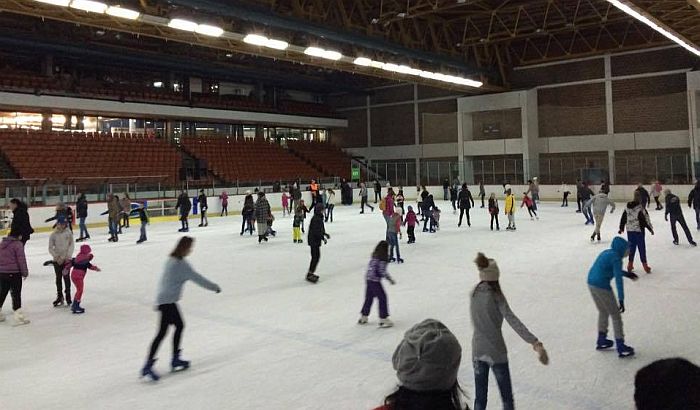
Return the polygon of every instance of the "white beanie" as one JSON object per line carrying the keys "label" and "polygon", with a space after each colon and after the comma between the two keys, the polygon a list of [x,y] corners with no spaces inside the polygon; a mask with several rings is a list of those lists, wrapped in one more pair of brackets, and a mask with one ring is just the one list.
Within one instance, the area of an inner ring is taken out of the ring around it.
{"label": "white beanie", "polygon": [[494,259],[488,259],[489,263],[487,267],[483,268],[479,268],[479,276],[481,281],[498,281],[500,276],[500,272],[497,264]]}

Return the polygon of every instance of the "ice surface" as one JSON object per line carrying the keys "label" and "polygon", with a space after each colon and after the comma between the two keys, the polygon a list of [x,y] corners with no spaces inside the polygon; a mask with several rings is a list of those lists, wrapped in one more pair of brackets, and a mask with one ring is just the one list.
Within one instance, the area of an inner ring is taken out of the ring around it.
{"label": "ice surface", "polygon": [[[209,228],[197,228],[193,219],[191,233],[198,240],[191,261],[196,269],[221,285],[224,291],[218,295],[189,284],[180,305],[186,324],[183,342],[183,357],[193,361],[189,372],[168,374],[171,351],[170,333],[161,348],[156,369],[165,376],[157,385],[137,379],[159,317],[152,307],[163,262],[178,237],[176,222],[150,225],[148,243],[137,246],[138,224],[137,220],[117,244],[108,244],[104,228],[92,230],[95,261],[104,271],[87,273],[83,304],[88,312],[80,317],[50,306],[55,294],[53,270],[40,264],[47,259],[48,234],[35,235],[27,245],[30,275],[24,286],[24,308],[31,325],[13,328],[8,321],[0,324],[0,409],[25,409],[372,409],[397,385],[390,356],[407,328],[427,317],[441,319],[458,337],[464,350],[459,380],[471,398],[474,392],[470,353],[469,296],[478,278],[472,262],[477,250],[497,259],[502,272],[502,287],[514,311],[549,350],[551,365],[540,366],[533,350],[505,325],[516,402],[519,409],[632,409],[634,372],[656,359],[679,355],[700,363],[700,278],[696,264],[698,252],[681,239],[681,246],[674,246],[662,212],[650,211],[658,234],[647,237],[649,260],[655,272],[633,283],[625,279],[627,312],[623,315],[628,343],[637,349],[638,357],[621,361],[614,352],[595,352],[596,312],[586,286],[586,273],[596,254],[606,248],[617,230],[621,207],[605,221],[602,245],[588,242],[592,228],[583,225],[584,219],[571,208],[541,205],[541,221],[530,221],[522,209],[517,213],[518,232],[489,232],[486,210],[473,209],[472,227],[457,229],[455,216],[444,202],[441,230],[436,234],[417,233],[417,243],[408,247],[405,237],[400,247],[406,264],[389,266],[397,286],[386,285],[394,329],[377,329],[376,303],[368,326],[355,325],[363,299],[365,266],[376,242],[384,237],[384,223],[379,211],[359,216],[357,207],[336,206],[336,222],[326,225],[332,239],[323,247],[317,286],[303,281],[310,257],[308,245],[292,244],[291,219],[277,214],[277,237],[259,246],[255,237],[239,237],[240,217],[211,218]],[[494,381],[490,380],[490,408],[500,408],[500,398]],[[694,214],[686,217],[694,228]],[[9,296],[4,311],[9,313]]]}

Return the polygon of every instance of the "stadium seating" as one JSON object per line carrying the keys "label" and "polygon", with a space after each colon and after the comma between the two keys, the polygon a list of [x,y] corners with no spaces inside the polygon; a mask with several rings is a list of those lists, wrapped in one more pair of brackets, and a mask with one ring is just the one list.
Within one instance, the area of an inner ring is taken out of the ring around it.
{"label": "stadium seating", "polygon": [[332,144],[323,142],[291,141],[287,141],[288,148],[300,157],[312,164],[316,168],[322,171],[325,176],[336,176],[342,178],[350,179],[351,175],[351,158],[341,150]]}
{"label": "stadium seating", "polygon": [[162,182],[174,184],[177,180],[178,170],[181,165],[181,157],[177,150],[166,142],[138,134],[121,133],[115,134],[72,132],[45,132],[9,130],[0,132],[0,150],[10,165],[21,178],[45,178],[56,182],[70,181],[75,184],[83,178],[146,177],[164,176]]}
{"label": "stadium seating", "polygon": [[287,151],[278,145],[262,141],[248,142],[230,140],[224,137],[200,137],[196,138],[183,138],[182,143],[183,148],[191,155],[199,159],[207,161],[209,170],[219,178],[230,183],[237,181],[261,181],[268,182],[298,178],[309,179],[318,177],[319,172],[311,166]]}

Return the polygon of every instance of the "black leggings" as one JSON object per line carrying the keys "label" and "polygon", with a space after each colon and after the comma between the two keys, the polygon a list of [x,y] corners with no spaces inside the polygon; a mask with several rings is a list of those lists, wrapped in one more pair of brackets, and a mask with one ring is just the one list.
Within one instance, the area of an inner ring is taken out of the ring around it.
{"label": "black leggings", "polygon": [[460,214],[459,221],[459,225],[463,224],[462,223],[463,216],[466,215],[467,224],[470,226],[470,208],[460,208]]}
{"label": "black leggings", "polygon": [[63,275],[63,271],[64,265],[53,262],[54,269],[55,273],[55,281],[57,293],[57,296],[61,296],[63,292],[63,288],[65,284],[65,298],[66,302],[70,302],[71,298],[71,284],[70,275]]}
{"label": "black leggings", "polygon": [[19,310],[21,306],[22,277],[19,273],[13,273],[11,274],[0,274],[0,308],[2,308],[8,293],[11,293],[12,301],[12,306],[14,311]]}
{"label": "black leggings", "polygon": [[170,325],[175,325],[175,331],[173,339],[173,354],[177,353],[180,348],[180,344],[182,333],[184,329],[184,324],[177,306],[174,302],[170,304],[163,304],[158,306],[158,309],[161,313],[160,329],[152,343],[149,354],[149,360],[153,360],[163,339],[165,336]]}
{"label": "black leggings", "polygon": [[224,213],[227,217],[228,215],[228,205],[222,205],[221,213],[220,216],[224,216]]}
{"label": "black leggings", "polygon": [[309,268],[309,272],[311,273],[315,272],[320,259],[320,246],[310,246],[311,252],[311,260]]}
{"label": "black leggings", "polygon": [[491,230],[493,230],[493,227],[494,221],[495,219],[497,229],[500,229],[498,217],[498,214],[496,213],[492,214],[491,213],[491,217],[490,226]]}
{"label": "black leggings", "polygon": [[532,217],[534,213],[534,216],[537,216],[536,210],[535,210],[531,207],[526,208],[528,209],[529,216]]}

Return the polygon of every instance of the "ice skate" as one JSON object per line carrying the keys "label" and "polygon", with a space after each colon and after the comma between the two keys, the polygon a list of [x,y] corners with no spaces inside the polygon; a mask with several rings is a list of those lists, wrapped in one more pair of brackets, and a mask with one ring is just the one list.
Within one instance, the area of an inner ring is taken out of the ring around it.
{"label": "ice skate", "polygon": [[652,269],[651,268],[648,264],[644,263],[643,266],[644,271],[648,274],[652,273]]}
{"label": "ice skate", "polygon": [[597,235],[597,241],[600,242],[601,240],[601,236],[599,232]]}
{"label": "ice skate", "polygon": [[21,309],[17,309],[19,310],[14,311],[14,321],[13,326],[20,326],[25,325],[30,323],[30,321],[24,317],[23,313],[22,313]]}
{"label": "ice skate", "polygon": [[404,260],[401,258],[397,258],[397,263],[402,264],[400,263],[404,263]]}
{"label": "ice skate", "polygon": [[80,306],[80,302],[76,301],[74,301],[71,305],[71,310],[73,314],[81,314],[85,312],[85,309]]}
{"label": "ice skate", "polygon": [[357,323],[361,325],[367,324],[368,322],[368,317],[363,315],[359,318],[359,319]]}
{"label": "ice skate", "polygon": [[161,378],[160,377],[152,368],[156,360],[155,359],[147,361],[143,368],[142,367],[140,378],[146,377],[150,377],[153,382],[157,381]]}
{"label": "ice skate", "polygon": [[679,245],[679,241],[675,240],[672,242],[672,243],[677,246]]}
{"label": "ice skate", "polygon": [[697,243],[693,241],[690,241],[689,244],[694,247],[697,247]]}
{"label": "ice skate", "polygon": [[58,307],[63,305],[64,304],[64,300],[63,296],[59,294],[56,299],[56,300],[52,302],[53,306],[54,307]]}
{"label": "ice skate", "polygon": [[306,281],[310,282],[311,283],[317,283],[319,279],[319,277],[313,273],[312,272],[308,272],[306,276]]}
{"label": "ice skate", "polygon": [[613,347],[614,343],[612,340],[607,339],[607,334],[602,332],[598,332],[598,338],[596,344],[596,350],[604,350]]}
{"label": "ice skate", "polygon": [[616,344],[618,355],[620,358],[624,358],[632,356],[636,353],[635,352],[633,348],[624,344],[624,340],[622,339],[616,339]]}
{"label": "ice skate", "polygon": [[595,232],[590,238],[591,242],[594,242],[595,240]]}
{"label": "ice skate", "polygon": [[393,327],[394,324],[393,323],[389,318],[383,318],[385,319],[380,319],[379,323],[379,327],[382,328],[388,328]]}
{"label": "ice skate", "polygon": [[627,270],[628,272],[632,272],[634,269],[633,263],[631,262],[629,262],[627,266]]}
{"label": "ice skate", "polygon": [[179,371],[186,370],[190,367],[190,362],[188,361],[183,360],[180,358],[181,350],[177,350],[174,354],[171,363],[171,370],[174,372]]}

